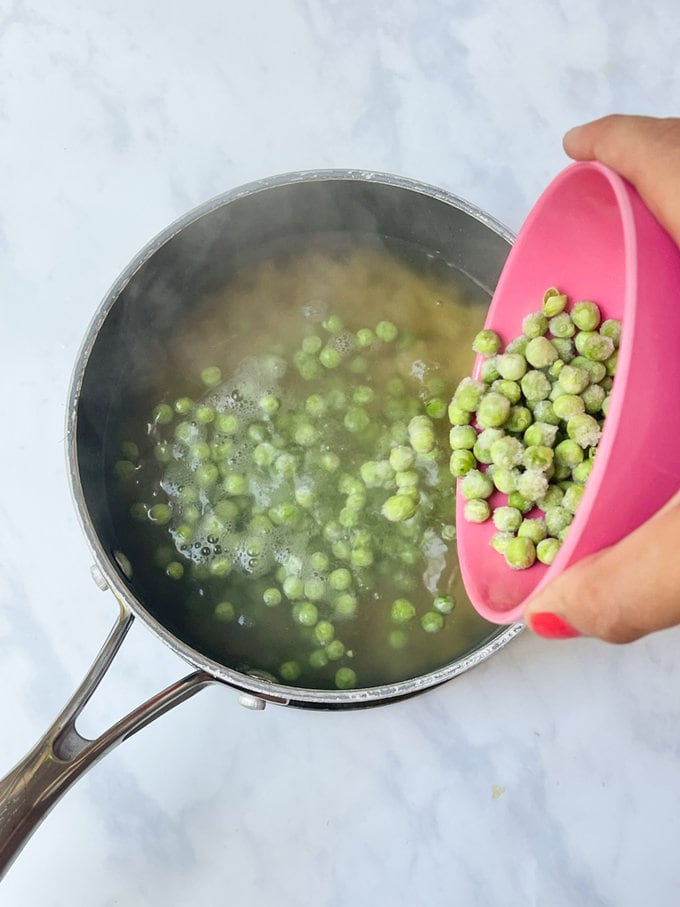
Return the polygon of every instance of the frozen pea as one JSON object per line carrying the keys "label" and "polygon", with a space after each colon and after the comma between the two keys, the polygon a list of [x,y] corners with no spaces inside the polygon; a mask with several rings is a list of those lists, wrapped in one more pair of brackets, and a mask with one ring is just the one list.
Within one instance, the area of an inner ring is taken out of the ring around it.
{"label": "frozen pea", "polygon": [[528,501],[536,501],[544,496],[548,487],[548,479],[543,471],[536,469],[527,469],[518,476],[517,488],[518,492]]}
{"label": "frozen pea", "polygon": [[487,390],[486,385],[481,381],[469,377],[465,377],[460,381],[454,393],[453,402],[462,409],[471,413],[476,410],[482,397]]}
{"label": "frozen pea", "polygon": [[555,338],[566,339],[573,337],[576,332],[576,328],[569,314],[564,311],[550,318],[548,326],[549,331]]}
{"label": "frozen pea", "polygon": [[562,359],[558,358],[548,369],[548,374],[550,377],[550,379],[557,379],[561,373],[566,363]]}
{"label": "frozen pea", "polygon": [[610,405],[611,401],[611,394],[608,394],[604,399],[602,403],[601,409],[602,413],[606,416],[609,410]]}
{"label": "frozen pea", "polygon": [[325,399],[319,394],[315,393],[308,396],[305,401],[305,410],[310,417],[317,419],[322,416],[327,412],[328,406]]}
{"label": "frozen pea", "polygon": [[483,499],[472,499],[467,501],[464,506],[464,517],[466,521],[476,523],[482,523],[489,519],[491,513],[491,509],[487,501]]}
{"label": "frozen pea", "polygon": [[344,324],[341,317],[338,315],[333,314],[325,318],[322,322],[322,326],[330,333],[336,334],[343,330]]}
{"label": "frozen pea", "polygon": [[580,394],[584,402],[586,414],[594,415],[600,412],[606,393],[603,387],[599,384],[591,384]]}
{"label": "frozen pea", "polygon": [[578,352],[586,358],[599,362],[605,362],[614,352],[614,344],[612,339],[595,331],[581,331],[575,338],[575,345]]}
{"label": "frozen pea", "polygon": [[[476,442],[477,438],[477,433],[471,425],[464,426],[452,426],[449,435],[449,443],[452,450],[467,449],[471,450]],[[415,458],[411,450],[410,454],[413,458],[408,465],[401,466],[395,466],[392,462],[393,456],[401,458],[402,454],[396,454],[395,451],[409,451],[409,449],[404,447],[393,449],[390,454],[390,462],[395,470],[408,469]]]}
{"label": "frozen pea", "polygon": [[492,480],[494,485],[497,490],[505,494],[510,494],[517,490],[517,482],[519,474],[519,470],[498,466],[493,469]]}
{"label": "frozen pea", "polygon": [[591,459],[584,459],[581,463],[577,464],[572,470],[571,475],[574,482],[581,485],[585,485],[590,475],[594,464]]}
{"label": "frozen pea", "polygon": [[415,470],[410,469],[395,473],[395,479],[397,486],[400,490],[417,487],[420,481],[420,474]]}
{"label": "frozen pea", "polygon": [[[223,478],[223,488],[228,495],[235,496],[246,494],[248,490],[248,481],[245,475],[236,473],[230,473]],[[197,478],[200,484],[207,484],[200,479],[198,474],[201,470],[197,471]],[[207,471],[208,466],[200,468]]]}
{"label": "frozen pea", "polygon": [[566,364],[572,361],[576,354],[574,344],[571,338],[552,337],[552,342],[558,354],[559,358],[557,361],[562,361]]}
{"label": "frozen pea", "polygon": [[571,469],[584,460],[584,452],[580,445],[573,439],[565,439],[557,444],[554,450],[554,454],[556,462],[562,462]]}
{"label": "frozen pea", "polygon": [[220,413],[216,415],[214,422],[214,428],[217,433],[230,436],[235,434],[239,431],[240,425],[238,417],[231,413]]}
{"label": "frozen pea", "polygon": [[520,400],[522,396],[522,388],[518,382],[500,378],[491,383],[490,389],[494,392],[499,393],[508,398],[511,404],[517,404]]}
{"label": "frozen pea", "polygon": [[280,409],[280,402],[278,398],[272,394],[267,394],[260,399],[258,404],[261,410],[268,416],[274,415]]}
{"label": "frozen pea", "polygon": [[525,449],[523,457],[523,465],[530,470],[538,470],[544,472],[548,471],[552,466],[554,457],[554,453],[551,447],[540,445],[532,445]]}
{"label": "frozen pea", "polygon": [[436,595],[433,601],[433,609],[444,615],[451,613],[456,605],[454,599],[451,595],[445,594]]}
{"label": "frozen pea", "polygon": [[527,362],[536,369],[548,367],[558,358],[558,353],[550,340],[542,335],[529,341],[525,350],[525,357]]}
{"label": "frozen pea", "polygon": [[409,519],[415,514],[417,507],[417,503],[411,496],[404,494],[398,494],[390,497],[382,505],[381,512],[384,517],[391,522],[401,522]]}
{"label": "frozen pea", "polygon": [[547,529],[545,519],[540,517],[528,518],[523,519],[517,531],[517,536],[531,539],[536,545],[547,536]]}
{"label": "frozen pea", "polygon": [[412,418],[408,425],[408,431],[410,443],[416,453],[429,453],[435,446],[436,440],[434,427],[430,419],[424,415],[417,415]]}
{"label": "frozen pea", "polygon": [[530,538],[517,536],[508,541],[504,551],[506,563],[513,569],[526,569],[534,564],[536,557],[536,552],[534,543]]}
{"label": "frozen pea", "polygon": [[326,620],[319,620],[314,629],[314,635],[319,643],[324,646],[331,642],[335,635],[335,628],[333,624]]}
{"label": "frozen pea", "polygon": [[464,476],[479,464],[472,451],[465,449],[461,449],[452,451],[449,463],[450,471],[453,476],[458,477]]}
{"label": "frozen pea", "polygon": [[370,566],[374,560],[374,554],[371,549],[365,546],[358,546],[351,549],[350,562],[352,566],[361,568]]}
{"label": "frozen pea", "polygon": [[558,539],[551,537],[547,537],[540,541],[536,546],[536,558],[542,563],[548,565],[552,564],[559,551],[561,545]]}
{"label": "frozen pea", "polygon": [[495,465],[506,468],[512,468],[518,466],[522,463],[524,454],[524,447],[519,439],[509,436],[504,436],[492,442],[489,450],[491,462]]}
{"label": "frozen pea", "polygon": [[574,303],[570,312],[572,320],[576,326],[580,331],[593,331],[597,329],[600,323],[601,317],[599,308],[596,303],[588,300],[584,300]]}
{"label": "frozen pea", "polygon": [[486,499],[491,495],[494,489],[493,483],[489,476],[478,470],[472,468],[461,480],[460,487],[461,493],[466,500],[470,500],[476,498]]}
{"label": "frozen pea", "polygon": [[487,357],[496,354],[501,346],[501,338],[496,332],[490,329],[483,329],[475,335],[472,344],[472,349],[474,352]]}
{"label": "frozen pea", "polygon": [[322,454],[319,462],[321,467],[328,472],[336,472],[340,465],[340,459],[337,454],[331,451],[327,451]]}
{"label": "frozen pea", "polygon": [[575,366],[567,364],[562,369],[558,377],[559,384],[564,390],[566,394],[581,394],[588,386],[591,380],[589,372],[585,369]]}
{"label": "frozen pea", "polygon": [[327,554],[321,551],[316,551],[311,554],[309,560],[311,566],[315,571],[323,572],[327,570],[330,564],[330,560]]}
{"label": "frozen pea", "polygon": [[454,398],[449,405],[447,411],[449,422],[453,425],[464,425],[468,424],[472,421],[473,411],[465,409],[458,405],[458,404]]}
{"label": "frozen pea", "polygon": [[337,591],[343,591],[349,589],[352,583],[352,577],[350,571],[345,568],[336,568],[329,576],[328,581],[331,588]]}
{"label": "frozen pea", "polygon": [[586,370],[590,376],[591,383],[599,383],[606,377],[606,363],[593,360],[579,354],[572,360],[571,365],[581,368]]}
{"label": "frozen pea", "polygon": [[532,510],[534,505],[534,501],[527,498],[518,491],[513,491],[508,496],[508,506],[515,507],[523,514],[525,514]]}
{"label": "frozen pea", "polygon": [[497,357],[497,369],[501,377],[508,380],[516,381],[520,381],[527,369],[527,362],[523,355],[519,353],[507,353],[507,352]]}
{"label": "frozen pea", "polygon": [[543,400],[533,403],[533,420],[538,423],[545,423],[554,426],[558,426],[561,420],[555,413],[551,400]]}
{"label": "frozen pea", "polygon": [[585,412],[585,404],[582,398],[575,394],[570,394],[564,393],[552,401],[553,412],[563,421],[568,421],[572,416]]}
{"label": "frozen pea", "polygon": [[489,543],[494,550],[501,554],[504,554],[508,544],[515,536],[514,532],[506,531],[497,531],[491,538]]}
{"label": "frozen pea", "polygon": [[423,630],[427,633],[433,634],[441,631],[444,625],[444,615],[437,611],[431,610],[422,615],[420,622]]}
{"label": "frozen pea", "polygon": [[565,310],[568,300],[567,296],[561,293],[555,288],[549,288],[544,295],[542,305],[542,309],[545,315],[549,318],[554,317]]}
{"label": "frozen pea", "polygon": [[606,370],[607,376],[613,377],[616,373],[618,362],[618,350],[615,350],[613,354],[606,359],[604,363]]}
{"label": "frozen pea", "polygon": [[355,338],[359,348],[365,349],[373,345],[375,341],[375,334],[370,328],[362,328],[356,332]]}
{"label": "frozen pea", "polygon": [[516,354],[523,356],[527,345],[530,339],[522,334],[520,334],[508,342],[505,349],[505,353],[513,355]]}
{"label": "frozen pea", "polygon": [[307,599],[314,602],[320,601],[326,596],[326,584],[323,579],[316,577],[309,577],[304,583],[304,594]]}
{"label": "frozen pea", "polygon": [[476,415],[478,425],[482,428],[488,428],[499,427],[504,424],[507,419],[510,412],[511,404],[507,397],[495,392],[491,391],[483,396],[478,406]]}
{"label": "frozen pea", "polygon": [[507,420],[504,424],[504,428],[509,432],[518,434],[524,432],[533,421],[533,416],[530,410],[524,406],[517,405],[511,407]]}
{"label": "frozen pea", "polygon": [[564,493],[562,489],[557,484],[550,484],[544,496],[536,502],[540,509],[544,511],[544,512],[550,508],[561,505]]}
{"label": "frozen pea", "polygon": [[212,559],[209,564],[209,572],[211,576],[216,577],[223,578],[229,575],[232,570],[232,564],[228,557],[223,554]]}
{"label": "frozen pea", "polygon": [[473,452],[475,456],[480,463],[489,464],[492,462],[491,453],[491,447],[494,442],[504,437],[505,433],[502,429],[494,428],[487,428],[480,432],[473,447]]}
{"label": "frozen pea", "polygon": [[581,484],[571,484],[566,490],[563,497],[562,506],[573,514],[575,513],[582,498],[585,492],[585,486]]}
{"label": "frozen pea", "polygon": [[504,532],[516,532],[522,522],[523,514],[519,509],[509,506],[500,506],[495,508],[492,517],[493,523],[497,530]]}
{"label": "frozen pea", "polygon": [[215,408],[209,405],[199,405],[195,411],[195,417],[197,422],[202,425],[208,425],[214,422],[217,414]]}
{"label": "frozen pea", "polygon": [[552,447],[556,439],[558,429],[556,425],[537,420],[524,431],[523,440],[526,446],[533,446]]}
{"label": "frozen pea", "polygon": [[622,326],[621,321],[617,319],[607,319],[600,325],[600,333],[604,336],[611,338],[616,349],[620,345]]}
{"label": "frozen pea", "polygon": [[335,675],[335,684],[338,689],[350,689],[355,687],[357,682],[356,674],[354,670],[348,667],[340,667]]}
{"label": "frozen pea", "polygon": [[537,401],[547,399],[550,393],[552,386],[548,377],[542,372],[536,369],[533,369],[526,372],[521,380],[520,384],[523,395],[527,401]]}
{"label": "frozen pea", "polygon": [[568,437],[576,442],[583,448],[592,447],[597,445],[601,436],[601,428],[599,423],[593,416],[586,413],[581,413],[573,416],[568,419],[566,428]]}
{"label": "frozen pea", "polygon": [[548,533],[552,536],[557,536],[559,533],[570,525],[573,519],[573,513],[561,505],[549,508],[545,512],[545,520]]}
{"label": "frozen pea", "polygon": [[497,366],[497,356],[492,356],[487,359],[483,360],[479,368],[479,377],[485,384],[489,385],[500,378]]}
{"label": "frozen pea", "polygon": [[546,333],[548,325],[548,318],[543,311],[537,311],[526,315],[522,321],[522,331],[525,337],[532,339],[543,335]]}
{"label": "frozen pea", "polygon": [[447,406],[444,400],[440,398],[432,398],[425,404],[425,413],[431,418],[439,420],[445,417],[447,410]]}

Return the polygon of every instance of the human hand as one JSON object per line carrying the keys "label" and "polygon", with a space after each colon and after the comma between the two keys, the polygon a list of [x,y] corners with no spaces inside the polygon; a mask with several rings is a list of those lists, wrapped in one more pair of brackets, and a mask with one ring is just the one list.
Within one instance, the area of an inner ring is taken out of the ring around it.
{"label": "human hand", "polygon": [[[636,530],[616,544],[584,559],[568,569],[528,602],[524,617],[528,625],[538,634],[550,638],[563,638],[585,635],[616,643],[629,642],[654,631],[680,624],[680,490],[663,508]],[[570,130],[564,137],[564,149],[575,160],[597,160],[615,170],[634,185],[646,204],[675,241],[680,246],[680,118],[657,119],[650,117],[612,115]]]}

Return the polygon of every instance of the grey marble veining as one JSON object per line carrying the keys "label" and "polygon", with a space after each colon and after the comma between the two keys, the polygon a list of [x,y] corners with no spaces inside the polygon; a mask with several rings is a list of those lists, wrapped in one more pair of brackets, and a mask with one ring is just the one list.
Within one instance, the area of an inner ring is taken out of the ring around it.
{"label": "grey marble veining", "polygon": [[[70,500],[64,462],[64,410],[71,369],[88,322],[111,282],[149,238],[193,205],[249,180],[293,170],[356,167],[396,173],[444,187],[517,229],[542,188],[565,163],[560,136],[570,125],[612,111],[671,115],[680,109],[678,10],[670,0],[649,7],[611,0],[505,2],[328,0],[141,2],[0,0],[0,351],[2,358],[0,493],[0,764],[7,770],[39,736],[79,681],[114,620],[115,603],[89,579],[90,557]],[[677,903],[680,788],[678,629],[620,649],[585,641],[551,644],[523,634],[497,656],[445,686],[401,704],[352,714],[314,714],[274,708],[255,714],[239,708],[230,690],[209,689],[128,741],[89,773],[46,819],[0,887],[0,903],[15,907],[146,907],[228,903],[284,907],[406,905],[617,907]],[[137,625],[84,719],[85,730],[99,729],[185,671],[183,663]]]}

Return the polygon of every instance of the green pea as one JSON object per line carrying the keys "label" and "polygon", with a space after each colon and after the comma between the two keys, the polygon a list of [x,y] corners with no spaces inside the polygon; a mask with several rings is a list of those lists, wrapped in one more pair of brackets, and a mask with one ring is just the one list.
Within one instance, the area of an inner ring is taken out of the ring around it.
{"label": "green pea", "polygon": [[430,419],[424,415],[419,415],[412,418],[408,425],[409,438],[411,445],[416,453],[428,453],[435,447],[436,439],[434,427]]}
{"label": "green pea", "polygon": [[536,558],[542,563],[548,565],[552,564],[559,551],[561,544],[559,540],[552,537],[548,537],[538,542],[536,546]]}
{"label": "green pea", "polygon": [[455,606],[455,602],[452,596],[447,594],[436,595],[433,601],[433,609],[444,615],[451,613]]}
{"label": "green pea", "polygon": [[324,648],[314,650],[310,654],[308,660],[309,665],[314,669],[320,669],[324,667],[328,664],[328,658]]}
{"label": "green pea", "polygon": [[355,433],[363,432],[367,429],[370,423],[370,418],[367,412],[362,408],[358,406],[353,406],[348,409],[344,417],[344,424],[348,431]]}
{"label": "green pea", "polygon": [[573,305],[570,313],[573,322],[580,331],[595,331],[599,325],[601,317],[599,308],[593,301],[583,300],[577,302]]}
{"label": "green pea", "polygon": [[325,347],[319,354],[319,361],[324,368],[329,369],[337,368],[341,364],[342,358],[339,352],[335,349],[331,347]]}
{"label": "green pea", "polygon": [[337,315],[331,315],[323,321],[323,326],[329,333],[338,333],[343,330],[344,325],[342,319]]}
{"label": "green pea", "polygon": [[410,519],[415,513],[417,508],[417,504],[412,497],[404,494],[397,494],[387,499],[383,504],[381,508],[381,512],[384,517],[391,522],[399,522]]}
{"label": "green pea", "polygon": [[[484,382],[468,377],[461,380],[455,391],[452,403],[460,409],[469,413],[475,412],[483,396],[486,392],[487,388]],[[455,421],[451,418],[452,414],[451,405],[449,407],[449,418],[452,424],[467,424],[463,422]]]}
{"label": "green pea", "polygon": [[228,601],[222,601],[215,605],[213,613],[216,620],[225,623],[230,622],[234,619],[235,613],[235,609],[232,603]]}
{"label": "green pea", "polygon": [[327,570],[330,564],[330,560],[325,552],[317,551],[310,554],[310,564],[315,571],[323,572]]}
{"label": "green pea", "polygon": [[334,472],[340,467],[340,459],[337,454],[331,451],[323,453],[319,461],[322,468],[328,472]]}
{"label": "green pea", "polygon": [[489,519],[491,515],[491,508],[487,501],[483,499],[472,499],[467,501],[464,506],[464,517],[466,521],[476,523],[482,523]]}
{"label": "green pea", "polygon": [[401,598],[394,600],[391,607],[390,614],[392,621],[396,623],[407,623],[414,619],[416,615],[416,610],[414,606],[408,599]]}
{"label": "green pea", "polygon": [[440,612],[432,610],[422,615],[420,621],[422,629],[427,633],[433,634],[438,632],[444,627],[444,616]]}
{"label": "green pea", "polygon": [[342,619],[349,619],[355,616],[358,604],[357,598],[349,592],[345,592],[338,596],[334,603],[334,613],[337,618]]}
{"label": "green pea", "polygon": [[305,627],[312,627],[317,623],[318,617],[318,610],[314,603],[308,601],[296,602],[293,607],[292,612],[293,620]]}
{"label": "green pea", "polygon": [[284,593],[289,600],[293,601],[302,599],[304,592],[304,583],[300,577],[288,575],[285,579],[282,585]]}
{"label": "green pea", "polygon": [[174,410],[167,404],[163,403],[154,407],[152,415],[154,424],[163,425],[168,424],[174,419]]}
{"label": "green pea", "polygon": [[471,469],[461,480],[460,489],[463,496],[466,500],[478,499],[485,499],[491,496],[494,489],[493,483],[491,479],[487,474],[475,469]]}
{"label": "green pea", "polygon": [[185,415],[191,412],[194,404],[191,398],[184,396],[177,398],[174,402],[173,407],[176,413],[180,415]]}
{"label": "green pea", "polygon": [[333,640],[335,633],[335,629],[332,623],[326,620],[320,620],[314,628],[314,634],[317,640],[321,645],[325,646]]}
{"label": "green pea", "polygon": [[137,469],[136,465],[132,462],[128,460],[118,460],[114,466],[114,472],[117,478],[124,480],[132,477],[136,473]]}
{"label": "green pea", "polygon": [[497,368],[500,376],[504,379],[515,381],[520,381],[527,369],[527,361],[521,353],[507,353],[507,352],[497,357]]}
{"label": "green pea", "polygon": [[482,397],[477,410],[477,423],[482,429],[489,428],[497,428],[504,425],[510,413],[511,408],[511,404],[507,397],[502,394],[490,391]]}
{"label": "green pea", "polygon": [[388,635],[388,645],[393,649],[399,651],[407,646],[409,637],[408,632],[402,629],[392,629]]}
{"label": "green pea", "polygon": [[474,410],[468,410],[460,406],[454,397],[449,406],[447,411],[449,422],[453,425],[468,425],[472,420]]}
{"label": "green pea", "polygon": [[222,376],[220,368],[216,366],[211,366],[201,370],[201,380],[204,385],[208,387],[215,387],[221,382]]}
{"label": "green pea", "polygon": [[342,658],[345,653],[345,646],[339,639],[334,639],[326,645],[326,652],[327,656],[330,661],[336,661]]}
{"label": "green pea", "polygon": [[548,318],[543,311],[528,313],[522,320],[522,331],[525,337],[532,339],[536,338],[545,334],[548,328]]}
{"label": "green pea", "polygon": [[495,465],[506,468],[512,468],[518,466],[522,463],[524,454],[524,447],[519,439],[505,435],[492,442],[489,452],[491,462]]}
{"label": "green pea", "polygon": [[172,508],[167,504],[159,503],[150,507],[147,512],[148,518],[153,522],[163,525],[167,524],[172,519]]}
{"label": "green pea", "polygon": [[304,447],[310,447],[316,444],[319,439],[319,433],[316,427],[309,423],[304,422],[304,423],[299,424],[294,433],[294,439],[297,444]]}
{"label": "green pea", "polygon": [[494,509],[492,519],[495,527],[502,532],[516,532],[521,524],[523,516],[521,511],[515,507],[507,506],[499,506]]}
{"label": "green pea", "polygon": [[308,335],[302,339],[301,346],[303,352],[312,355],[318,353],[321,349],[323,345],[322,339],[317,335]]}
{"label": "green pea", "polygon": [[276,607],[281,603],[282,597],[281,592],[276,587],[271,587],[264,590],[263,595],[263,602],[268,607]]}
{"label": "green pea", "polygon": [[178,580],[182,578],[184,574],[184,567],[179,561],[171,561],[166,565],[165,572],[168,577],[174,580]]}
{"label": "green pea", "polygon": [[301,676],[301,668],[298,662],[294,660],[290,660],[281,664],[279,668],[279,675],[283,681],[290,683],[295,682]]}
{"label": "green pea", "polygon": [[483,329],[474,336],[472,344],[472,349],[474,352],[484,356],[491,356],[497,353],[501,347],[501,338],[496,332],[490,329]]}
{"label": "green pea", "polygon": [[510,494],[517,491],[517,482],[519,475],[519,470],[498,466],[493,469],[492,478],[493,484],[497,490],[505,494]]}
{"label": "green pea", "polygon": [[319,418],[325,414],[328,408],[328,405],[322,396],[318,394],[313,394],[308,396],[305,402],[305,411],[313,418]]}
{"label": "green pea", "polygon": [[[522,394],[522,388],[520,383],[506,379],[500,378],[492,382],[490,390],[494,392],[499,393],[508,398],[511,404],[515,405],[521,400]],[[525,375],[521,380],[524,380]]]}
{"label": "green pea", "polygon": [[566,307],[568,300],[567,296],[561,293],[554,287],[547,290],[544,296],[542,304],[542,309],[545,315],[551,318],[563,312]]}
{"label": "green pea", "polygon": [[360,348],[367,348],[373,345],[375,341],[375,334],[370,328],[363,328],[358,330],[355,336],[357,344]]}
{"label": "green pea", "polygon": [[330,573],[328,581],[331,588],[337,591],[343,591],[349,589],[352,583],[352,577],[350,571],[345,568],[337,568]]}
{"label": "green pea", "polygon": [[391,321],[383,320],[376,324],[375,333],[378,338],[384,342],[388,343],[394,341],[398,335],[398,329]]}
{"label": "green pea", "polygon": [[512,569],[525,569],[531,566],[535,562],[536,556],[536,551],[534,542],[529,538],[516,536],[508,541],[504,553],[506,562]]}
{"label": "green pea", "polygon": [[271,394],[267,394],[260,399],[258,404],[261,410],[268,416],[274,415],[280,408],[280,400],[275,396]]}
{"label": "green pea", "polygon": [[547,536],[547,530],[545,520],[540,517],[531,518],[525,517],[517,530],[518,537],[531,539],[536,545]]}
{"label": "green pea", "polygon": [[352,669],[347,667],[340,667],[335,675],[335,684],[338,689],[351,689],[355,687],[357,682],[356,672]]}

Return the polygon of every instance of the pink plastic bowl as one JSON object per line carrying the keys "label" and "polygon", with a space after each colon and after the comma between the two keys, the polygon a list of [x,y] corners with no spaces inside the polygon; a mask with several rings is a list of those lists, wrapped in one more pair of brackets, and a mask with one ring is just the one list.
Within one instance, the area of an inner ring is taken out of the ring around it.
{"label": "pink plastic bowl", "polygon": [[[462,576],[473,606],[485,618],[500,625],[521,620],[527,598],[576,561],[620,540],[658,510],[680,486],[680,419],[678,415],[678,394],[680,390],[680,250],[648,210],[632,186],[607,167],[593,162],[575,163],[562,171],[541,195],[522,228],[508,258],[489,309],[486,326],[498,332],[505,343],[520,333],[523,316],[540,308],[545,288],[556,286],[573,300],[591,299],[599,304],[604,318],[621,318],[623,331],[611,404],[586,492],[558,556],[549,567],[538,563],[525,570],[513,570],[489,544],[495,529],[491,520],[478,524],[464,521],[462,495],[457,496],[458,547]],[[506,502],[506,496],[497,493],[489,500],[493,507]],[[476,358],[473,374],[477,378],[482,357]]]}

